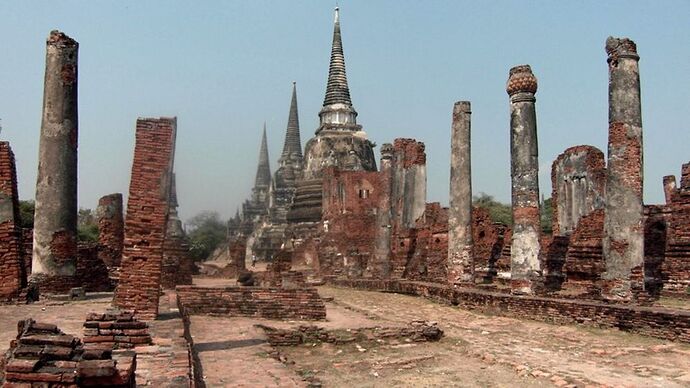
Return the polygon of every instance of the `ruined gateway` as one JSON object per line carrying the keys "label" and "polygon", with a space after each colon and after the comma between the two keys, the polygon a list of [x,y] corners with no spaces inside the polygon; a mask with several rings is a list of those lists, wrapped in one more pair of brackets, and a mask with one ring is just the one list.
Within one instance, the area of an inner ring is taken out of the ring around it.
{"label": "ruined gateway", "polygon": [[[664,343],[648,346],[669,370],[687,365],[673,353],[690,353],[690,313],[686,304],[690,287],[690,162],[682,166],[679,185],[672,174],[663,179],[666,204],[642,203],[642,127],[637,46],[630,39],[609,37],[605,44],[609,74],[608,158],[594,146],[579,145],[566,149],[552,164],[553,233],[545,234],[541,229],[536,108],[538,81],[529,64],[510,68],[506,86],[510,111],[512,226],[493,222],[486,209],[472,206],[470,101],[456,101],[451,112],[450,207],[426,202],[426,149],[422,141],[400,137],[382,145],[380,162],[375,161],[374,146],[358,121],[347,81],[339,13],[336,7],[328,80],[318,126],[302,152],[296,86],[293,82],[284,143],[277,170],[271,175],[265,125],[252,194],[228,224],[228,265],[213,279],[197,275],[180,219],[174,170],[177,123],[176,117],[138,118],[127,207],[120,192],[103,196],[96,211],[100,232],[98,244],[79,244],[76,238],[77,88],[78,42],[57,30],[48,35],[34,230],[20,229],[15,158],[9,142],[0,142],[0,281],[0,299],[11,314],[35,314],[21,319],[16,334],[4,332],[2,340],[13,338],[0,363],[3,387],[135,386],[140,385],[191,386],[241,385],[238,376],[250,386],[266,384],[251,377],[269,375],[278,386],[322,386],[316,367],[306,373],[291,357],[314,365],[341,354],[346,345],[354,349],[350,366],[375,353],[430,351],[400,363],[377,360],[370,378],[378,378],[381,365],[394,365],[399,372],[443,354],[455,353],[454,365],[486,360],[497,380],[514,378],[510,365],[523,377],[519,359],[492,354],[502,330],[519,339],[520,319],[529,319],[541,333],[566,338],[585,349],[597,340],[595,334],[565,333],[546,322],[625,330]],[[600,382],[581,373],[545,373],[535,367],[529,371],[536,384],[583,386]],[[484,317],[478,327],[462,326],[480,315],[458,315],[468,310],[488,312],[506,320],[496,323]],[[445,337],[472,342],[476,347],[447,353]],[[400,303],[402,296],[353,292],[349,288],[418,296]],[[70,311],[58,311],[44,300],[72,303]],[[264,263],[248,272],[245,262],[254,257]],[[659,305],[662,297],[684,302],[675,306]],[[253,353],[231,353],[250,346],[262,346]],[[36,322],[51,317],[50,311],[70,319]],[[683,384],[687,375],[661,376]],[[620,350],[626,355],[641,348],[630,346]],[[619,346],[613,338],[600,343],[610,347]],[[340,368],[343,363],[329,361],[328,368]],[[425,297],[443,304],[423,305]],[[75,321],[82,334],[71,336]]]}

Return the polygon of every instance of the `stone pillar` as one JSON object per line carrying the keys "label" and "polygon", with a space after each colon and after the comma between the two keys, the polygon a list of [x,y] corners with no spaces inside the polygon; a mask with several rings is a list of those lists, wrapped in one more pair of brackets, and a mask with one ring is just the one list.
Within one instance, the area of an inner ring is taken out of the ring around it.
{"label": "stone pillar", "polygon": [[470,127],[471,129],[471,106],[469,101],[459,101],[454,104],[452,123],[451,146],[450,201],[448,224],[448,280],[450,284],[463,283],[472,283],[474,275],[474,263],[472,255],[473,246],[472,229],[472,204]]}
{"label": "stone pillar", "polygon": [[374,262],[367,270],[368,277],[387,278],[390,276],[391,268],[391,258],[392,218],[391,198],[392,194],[394,149],[390,143],[384,143],[381,148],[380,172],[381,180],[381,192],[377,216],[377,229],[376,244],[374,254]]}
{"label": "stone pillar", "polygon": [[16,300],[26,285],[26,270],[23,259],[22,238],[22,230],[19,225],[19,211],[15,159],[9,142],[3,141],[0,145],[0,301]]}
{"label": "stone pillar", "polygon": [[511,287],[514,294],[533,294],[543,281],[541,264],[539,260],[540,250],[540,223],[539,200],[537,124],[536,126],[535,95],[537,88],[537,80],[528,64],[514,67],[510,70],[507,91],[510,97],[511,121],[511,168],[513,231],[511,249]]}
{"label": "stone pillar", "polygon": [[115,193],[104,196],[100,198],[97,206],[96,213],[99,231],[99,237],[98,241],[100,246],[98,253],[99,257],[112,273],[114,269],[119,267],[122,255],[124,236],[123,198],[121,193]]}
{"label": "stone pillar", "polygon": [[606,42],[609,68],[609,122],[608,157],[603,248],[606,271],[602,274],[601,289],[603,298],[614,300],[630,300],[632,295],[631,273],[640,273],[644,255],[643,250],[644,232],[643,228],[642,177],[642,132],[638,59],[635,43],[627,38],[620,39],[609,37]]}
{"label": "stone pillar", "polygon": [[673,175],[663,176],[663,186],[665,197],[665,203],[668,204],[672,203],[673,195],[677,191],[676,183],[676,177]]}
{"label": "stone pillar", "polygon": [[77,158],[78,130],[77,73],[78,43],[63,33],[53,30],[47,40],[47,46],[43,109],[39,150],[39,161],[35,203],[34,233],[32,271],[32,281],[38,284],[42,292],[61,292],[69,289],[76,273],[77,247]]}

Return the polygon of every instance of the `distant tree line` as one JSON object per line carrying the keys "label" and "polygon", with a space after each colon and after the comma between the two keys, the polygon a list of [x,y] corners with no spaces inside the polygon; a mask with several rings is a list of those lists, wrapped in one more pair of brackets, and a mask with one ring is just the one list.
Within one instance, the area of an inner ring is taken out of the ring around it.
{"label": "distant tree line", "polygon": [[[493,222],[501,223],[512,228],[513,223],[512,216],[512,210],[511,205],[502,203],[495,200],[494,197],[485,193],[481,193],[473,197],[473,206],[480,207],[487,209]],[[552,221],[553,215],[552,202],[551,197],[541,201],[540,212],[541,226],[543,233],[552,233]]]}
{"label": "distant tree line", "polygon": [[[96,242],[98,239],[99,233],[97,221],[93,211],[90,209],[81,208],[78,210],[77,231],[77,235],[78,241],[87,242]],[[20,226],[23,228],[34,228],[34,222],[35,202],[32,200],[19,200],[20,220]]]}

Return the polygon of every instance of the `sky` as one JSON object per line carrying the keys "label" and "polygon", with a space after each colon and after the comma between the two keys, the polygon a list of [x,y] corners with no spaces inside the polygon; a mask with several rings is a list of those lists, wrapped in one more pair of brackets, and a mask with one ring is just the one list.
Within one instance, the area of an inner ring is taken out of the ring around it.
{"label": "sky", "polygon": [[[0,139],[10,141],[16,157],[20,199],[34,199],[45,65],[45,38],[55,28],[79,41],[79,207],[95,208],[99,197],[116,191],[127,195],[133,155],[135,122],[138,117],[178,116],[178,128],[175,165],[180,215],[185,220],[204,210],[216,211],[227,219],[250,194],[257,165],[262,126],[266,122],[272,172],[282,149],[293,81],[297,83],[302,145],[315,133],[325,91],[332,38],[334,1],[318,0],[267,1],[52,1],[0,1],[0,51]],[[644,154],[644,203],[663,203],[662,176],[680,174],[681,165],[690,161],[690,22],[690,1],[486,1],[340,0],[340,19],[349,86],[358,121],[378,148],[398,137],[416,138],[426,144],[428,177],[427,201],[448,204],[451,113],[454,101],[469,100],[472,104],[472,192],[486,193],[505,203],[510,202],[509,100],[504,88],[511,66],[530,63],[540,85],[536,96],[541,194],[550,197],[550,163],[569,146],[592,144],[606,153],[608,118],[608,76],[604,44],[607,36],[629,37],[637,43],[640,60]]]}

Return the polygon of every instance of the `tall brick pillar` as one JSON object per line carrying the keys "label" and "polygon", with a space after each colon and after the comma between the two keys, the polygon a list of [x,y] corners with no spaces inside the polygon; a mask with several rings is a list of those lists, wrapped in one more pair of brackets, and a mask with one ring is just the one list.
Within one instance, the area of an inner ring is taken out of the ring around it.
{"label": "tall brick pillar", "polygon": [[141,118],[137,120],[135,146],[125,224],[125,235],[120,276],[113,303],[118,307],[126,309],[135,309],[138,317],[142,319],[153,319],[157,316],[159,297],[161,289],[161,276],[163,252],[168,215],[176,133],[176,118]]}
{"label": "tall brick pillar", "polygon": [[392,211],[391,202],[393,178],[393,163],[394,153],[393,146],[388,143],[384,143],[381,148],[380,172],[381,180],[380,190],[382,191],[380,198],[377,216],[377,232],[373,263],[367,270],[367,276],[379,278],[389,278],[391,270],[391,252],[392,218]]}
{"label": "tall brick pillar", "polygon": [[474,275],[472,225],[472,197],[471,174],[471,146],[470,142],[471,136],[471,105],[469,101],[459,101],[454,104],[452,123],[451,146],[450,195],[450,204],[448,216],[448,280],[450,284],[465,283],[472,283]]}
{"label": "tall brick pillar", "polygon": [[63,33],[53,30],[47,40],[46,67],[45,72],[43,110],[39,148],[39,159],[37,183],[36,187],[32,270],[31,281],[37,284],[42,292],[63,292],[73,286],[76,273],[77,247],[77,156],[78,134],[77,73],[78,43]]}
{"label": "tall brick pillar", "polygon": [[112,273],[115,268],[119,268],[121,261],[123,247],[124,235],[123,202],[123,197],[121,193],[115,193],[100,197],[96,211],[99,233],[99,243],[100,247],[98,253],[99,257]]}
{"label": "tall brick pillar", "polygon": [[636,272],[635,278],[641,277],[644,253],[643,247],[644,241],[642,190],[643,185],[642,168],[642,132],[639,71],[638,64],[639,59],[634,42],[626,38],[621,39],[609,37],[606,42],[607,59],[609,71],[609,123],[607,179],[603,245],[603,253],[606,269],[601,278],[601,291],[604,298],[614,300],[631,300],[633,288],[642,287],[643,281],[638,279],[632,284],[631,273]]}
{"label": "tall brick pillar", "polygon": [[535,106],[537,86],[537,80],[528,64],[514,67],[510,70],[507,91],[510,97],[511,123],[511,168],[513,231],[511,249],[511,287],[514,294],[533,294],[543,281],[541,264],[539,260],[541,231],[539,207],[538,154],[537,131]]}
{"label": "tall brick pillar", "polygon": [[19,212],[15,160],[9,142],[2,141],[0,145],[0,301],[5,301],[17,299],[22,290],[26,285],[26,269],[24,264],[21,240],[22,236],[22,230],[19,225]]}

